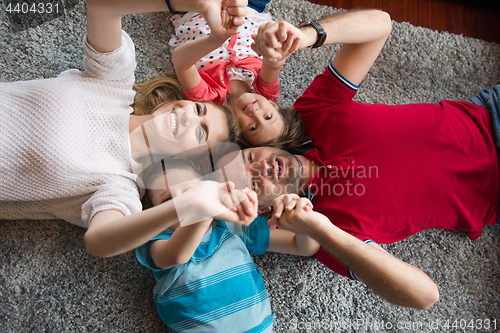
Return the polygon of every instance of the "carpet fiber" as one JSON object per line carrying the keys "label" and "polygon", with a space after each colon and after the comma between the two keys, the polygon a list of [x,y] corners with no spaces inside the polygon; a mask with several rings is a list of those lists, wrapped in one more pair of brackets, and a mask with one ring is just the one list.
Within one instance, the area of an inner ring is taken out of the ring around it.
{"label": "carpet fiber", "polygon": [[[438,230],[426,231],[401,242],[387,246],[387,250],[399,258],[424,270],[439,286],[441,299],[426,312],[390,305],[359,282],[352,282],[329,271],[313,259],[274,254],[255,257],[256,264],[262,270],[276,318],[274,327],[276,332],[330,332],[336,330],[344,332],[380,332],[403,331],[412,332],[445,331],[477,331],[468,326],[471,321],[498,332],[500,324],[499,247],[500,227],[491,225],[477,241],[470,241],[463,233]],[[131,253],[108,259],[95,258],[86,253],[83,240],[84,230],[63,221],[0,221],[0,332],[162,332],[167,330],[156,313],[152,298],[153,274],[140,265]],[[392,33],[381,55],[364,81],[355,99],[362,102],[395,104],[417,102],[437,102],[442,99],[462,100],[471,97],[485,87],[497,84],[500,80],[500,45],[394,22]],[[11,81],[53,77],[67,68],[82,68],[82,42],[85,30],[85,6],[83,1],[59,0],[59,14],[10,14],[4,10],[0,14],[0,81]],[[167,43],[172,30],[168,13],[129,16],[123,19],[124,28],[135,42],[137,55],[137,81],[142,81],[160,60],[171,61]],[[286,64],[281,75],[281,104],[288,107],[301,94],[316,74],[320,74],[339,47],[326,46],[319,49],[298,51]],[[298,0],[273,0],[267,8],[276,20],[286,19],[293,23],[331,13],[333,9]]]}

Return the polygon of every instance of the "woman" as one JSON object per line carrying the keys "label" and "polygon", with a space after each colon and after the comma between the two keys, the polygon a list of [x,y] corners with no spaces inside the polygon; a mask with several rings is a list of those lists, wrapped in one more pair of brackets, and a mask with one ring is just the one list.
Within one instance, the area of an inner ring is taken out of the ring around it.
{"label": "woman", "polygon": [[[210,104],[179,101],[164,104],[149,116],[131,116],[134,93],[133,88],[135,63],[134,46],[128,35],[121,30],[121,15],[139,12],[165,11],[168,7],[164,1],[150,0],[138,4],[133,1],[100,1],[88,0],[87,5],[87,36],[85,44],[84,72],[69,69],[53,79],[6,83],[0,84],[0,98],[2,104],[0,189],[0,217],[10,219],[47,219],[60,218],[88,228],[85,237],[88,253],[100,256],[112,256],[131,250],[152,238],[177,220],[173,203],[167,203],[143,212],[135,176],[132,172],[133,161],[149,155],[149,148],[159,146],[163,155],[173,154],[183,144],[183,149],[197,148],[210,142],[228,139],[227,119],[223,111]],[[205,15],[216,31],[222,29],[220,0],[191,2],[189,6],[179,0],[169,3],[176,10],[196,10]],[[246,14],[239,6],[240,0],[228,0],[227,13],[234,15]],[[167,127],[165,121],[175,119],[176,124]],[[200,112],[196,120],[190,115]]]}

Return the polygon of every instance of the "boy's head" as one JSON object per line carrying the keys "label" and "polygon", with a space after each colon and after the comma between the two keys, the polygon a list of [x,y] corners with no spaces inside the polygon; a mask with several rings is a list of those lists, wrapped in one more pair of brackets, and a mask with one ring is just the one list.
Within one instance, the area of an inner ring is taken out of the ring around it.
{"label": "boy's head", "polygon": [[187,159],[177,158],[171,158],[167,159],[163,159],[158,162],[149,169],[143,183],[146,185],[146,192],[153,206],[156,206],[180,194],[194,185],[201,181],[201,177],[200,173],[193,163]]}

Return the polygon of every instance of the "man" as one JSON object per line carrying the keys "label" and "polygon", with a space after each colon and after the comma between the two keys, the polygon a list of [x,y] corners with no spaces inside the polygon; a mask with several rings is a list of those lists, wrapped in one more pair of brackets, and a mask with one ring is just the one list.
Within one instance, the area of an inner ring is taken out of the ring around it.
{"label": "man", "polygon": [[[343,44],[324,73],[317,76],[294,106],[301,113],[311,142],[303,155],[293,155],[277,149],[260,147],[244,150],[243,155],[248,182],[259,195],[259,207],[264,208],[274,206],[275,214],[270,224],[308,234],[321,243],[322,249],[314,256],[324,264],[339,273],[359,280],[390,301],[403,306],[427,309],[437,301],[439,296],[436,284],[422,271],[395,258],[376,244],[396,242],[422,230],[440,228],[465,231],[472,240],[480,236],[482,226],[494,224],[497,217],[499,180],[498,163],[488,111],[483,107],[467,102],[443,101],[437,104],[395,106],[362,104],[351,101],[360,84],[380,52],[391,30],[390,18],[385,12],[370,10],[343,13],[319,20],[319,24],[326,33],[325,43],[339,43]],[[309,24],[298,31],[286,23],[272,23],[262,28],[256,37],[255,50],[268,58],[280,58],[275,50],[290,32],[301,34],[302,47],[321,44],[322,31]],[[289,199],[284,193],[311,192],[316,217],[305,221],[297,209],[285,210]],[[473,102],[483,105],[485,98],[478,95]]]}

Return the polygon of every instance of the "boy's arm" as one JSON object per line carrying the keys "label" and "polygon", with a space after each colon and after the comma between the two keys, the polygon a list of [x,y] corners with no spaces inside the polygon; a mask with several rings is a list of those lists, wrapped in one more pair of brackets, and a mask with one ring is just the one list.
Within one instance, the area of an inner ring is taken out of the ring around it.
{"label": "boy's arm", "polygon": [[195,88],[200,83],[201,78],[195,65],[198,60],[222,45],[227,40],[212,33],[211,35],[188,42],[174,49],[172,53],[172,61],[179,81],[185,90],[189,90]]}
{"label": "boy's arm", "polygon": [[[310,256],[314,254],[319,250],[320,246],[317,241],[305,234],[299,234],[283,229],[276,229],[272,226],[270,232],[270,238],[268,251],[282,253],[305,256]],[[278,210],[286,205],[286,211],[291,211],[296,210],[303,219],[308,219],[313,212],[311,202],[305,198],[301,198],[294,194],[287,195],[283,195],[274,200],[275,206]],[[273,220],[269,220],[270,224],[274,224]],[[280,200],[280,207],[276,204]]]}
{"label": "boy's arm", "polygon": [[178,226],[172,235],[169,240],[164,239],[156,240],[151,243],[150,250],[151,257],[158,268],[164,269],[180,265],[186,263],[193,255],[210,225],[212,219],[207,219],[207,220],[197,223],[185,226]]}
{"label": "boy's arm", "polygon": [[[169,10],[165,0],[145,0],[141,1],[133,0],[87,0],[87,41],[97,52],[110,52],[120,47],[121,43],[121,16],[128,14],[144,13],[165,11]],[[199,12],[206,20],[212,31],[220,35],[234,31],[234,29],[227,30],[222,26],[221,11],[221,0],[169,0],[173,11],[192,11]],[[247,11],[246,7],[248,0],[226,0],[224,3],[228,14],[237,16],[232,22],[239,27],[243,22],[242,17],[246,15]]]}
{"label": "boy's arm", "polygon": [[286,253],[287,254],[303,256],[309,256],[313,255],[318,251],[320,247],[319,243],[312,238],[306,235],[300,234],[296,234],[290,231],[282,229],[270,229],[270,236],[268,252]]}

